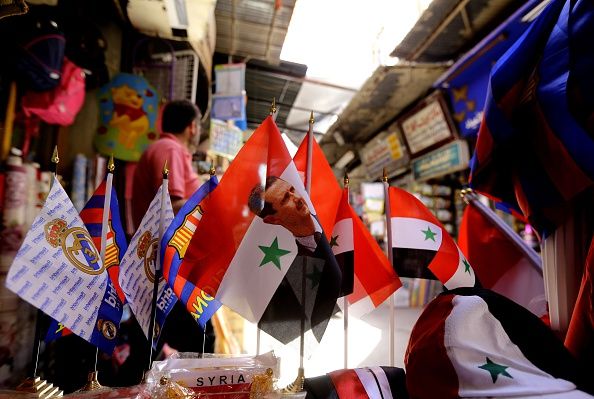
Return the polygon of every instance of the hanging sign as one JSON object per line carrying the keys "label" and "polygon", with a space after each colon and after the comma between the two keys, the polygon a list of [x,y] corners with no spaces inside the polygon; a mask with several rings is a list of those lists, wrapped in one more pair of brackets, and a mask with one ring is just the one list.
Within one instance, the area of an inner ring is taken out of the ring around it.
{"label": "hanging sign", "polygon": [[412,161],[411,166],[414,179],[418,181],[441,176],[467,168],[469,161],[469,152],[467,142],[462,140],[457,140]]}
{"label": "hanging sign", "polygon": [[390,174],[400,168],[405,167],[409,160],[408,153],[399,136],[395,123],[385,131],[382,132],[369,141],[360,151],[359,155],[363,164],[366,168],[368,176],[374,178],[381,176],[383,168],[386,168],[387,173]]}
{"label": "hanging sign", "polygon": [[446,106],[440,93],[438,91],[436,94],[428,97],[422,101],[409,113],[399,119],[398,123],[402,131],[411,155],[412,156],[418,155],[435,146],[446,141],[451,140],[454,136],[453,126],[449,119]]}

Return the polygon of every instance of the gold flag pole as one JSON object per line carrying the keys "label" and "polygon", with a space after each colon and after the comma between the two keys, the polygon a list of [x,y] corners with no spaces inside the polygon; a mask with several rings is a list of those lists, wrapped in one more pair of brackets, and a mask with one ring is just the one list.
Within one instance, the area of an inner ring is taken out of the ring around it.
{"label": "gold flag pole", "polygon": [[[304,312],[302,313],[300,333],[300,363],[297,376],[293,382],[283,389],[283,393],[288,394],[298,393],[303,391],[305,378],[304,370],[305,318]],[[306,173],[306,177],[305,186],[307,194],[309,195],[311,190],[311,174],[312,164],[313,142],[313,126],[315,122],[312,110],[311,112],[309,122],[308,137]],[[302,306],[305,306],[306,297],[306,276],[307,256],[303,256],[304,261],[302,275],[302,293],[301,300]]]}
{"label": "gold flag pole", "polygon": [[[390,265],[394,268],[392,245],[392,234],[391,213],[389,193],[389,185],[386,170],[384,167],[382,179],[384,187],[385,205],[384,204],[386,222],[387,238],[387,248],[386,248]],[[395,336],[395,302],[394,298],[395,294],[394,293],[390,295],[389,306],[390,317],[389,334],[389,352],[390,366],[394,368],[395,360],[394,362]]]}
{"label": "gold flag pole", "polygon": [[[113,173],[115,169],[114,159],[112,154],[108,162],[107,168],[108,172],[106,181],[106,185],[102,218],[102,223],[100,257],[102,264],[105,264],[106,240],[109,227],[108,225],[109,219],[111,199],[113,180]],[[78,391],[92,391],[102,389],[103,387],[98,380],[98,358],[99,350],[96,346],[95,353],[95,357],[94,370],[88,374],[88,378],[87,383]]]}
{"label": "gold flag pole", "polygon": [[157,254],[155,261],[155,268],[151,306],[151,311],[148,334],[148,341],[150,346],[149,353],[149,359],[147,372],[152,368],[154,339],[155,335],[156,315],[159,284],[162,277],[162,270],[160,262],[160,252],[161,254],[160,245],[164,230],[165,206],[168,184],[168,178],[169,170],[167,166],[167,159],[165,161],[162,172],[162,190],[160,215],[158,247]]}
{"label": "gold flag pole", "polygon": [[[61,397],[63,396],[63,391],[37,376],[42,330],[42,324],[41,320],[44,316],[44,313],[38,309],[36,318],[34,344],[31,361],[32,365],[31,377],[26,378],[16,389],[18,391],[30,393],[39,398],[47,399]],[[55,167],[54,170],[54,178],[57,177],[57,171],[59,160],[57,144],[54,148],[51,160]],[[53,186],[54,179],[50,183],[50,191]]]}
{"label": "gold flag pole", "polygon": [[[261,332],[260,323],[259,321],[257,325],[256,338],[256,355],[260,355],[261,339]],[[275,98],[273,96],[273,98],[269,111],[269,115],[274,119],[272,120],[276,120],[277,110]]]}
{"label": "gold flag pole", "polygon": [[[349,305],[346,294],[343,298],[343,314],[344,336],[344,369],[348,369],[348,327],[349,309]],[[347,191],[347,197],[350,205],[349,186],[350,181],[348,176],[345,170],[343,181],[344,186]]]}

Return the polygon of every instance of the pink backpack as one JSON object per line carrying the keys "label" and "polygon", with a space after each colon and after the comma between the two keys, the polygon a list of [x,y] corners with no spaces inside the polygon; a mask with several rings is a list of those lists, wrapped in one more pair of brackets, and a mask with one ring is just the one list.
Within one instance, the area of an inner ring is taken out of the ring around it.
{"label": "pink backpack", "polygon": [[84,102],[85,94],[85,75],[81,68],[77,66],[66,58],[64,58],[61,74],[61,78],[59,86],[52,90],[41,92],[28,91],[22,98],[22,106],[24,114],[28,117],[35,115],[48,124],[55,124],[65,126],[71,125]]}

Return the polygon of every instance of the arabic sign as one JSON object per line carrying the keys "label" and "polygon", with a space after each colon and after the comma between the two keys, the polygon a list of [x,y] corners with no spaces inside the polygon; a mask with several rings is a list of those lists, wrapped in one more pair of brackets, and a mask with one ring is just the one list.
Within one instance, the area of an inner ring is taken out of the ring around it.
{"label": "arabic sign", "polygon": [[434,177],[437,177],[464,169],[468,167],[469,157],[468,145],[466,141],[460,140],[456,140],[411,162],[411,167],[415,181],[424,180]]}
{"label": "arabic sign", "polygon": [[368,177],[377,177],[381,176],[384,167],[388,174],[395,171],[399,168],[406,166],[409,158],[406,148],[403,144],[397,132],[397,126],[393,125],[385,131],[380,133],[366,144],[360,151],[360,157],[367,170]]}

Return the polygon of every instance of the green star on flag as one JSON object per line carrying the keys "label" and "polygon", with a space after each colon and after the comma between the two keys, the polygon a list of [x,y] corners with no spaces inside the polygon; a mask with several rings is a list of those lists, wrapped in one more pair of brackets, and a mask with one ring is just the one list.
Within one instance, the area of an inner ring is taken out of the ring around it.
{"label": "green star on flag", "polygon": [[495,384],[499,375],[502,375],[514,379],[506,370],[509,366],[504,366],[496,363],[492,361],[486,356],[486,363],[480,366],[478,368],[488,371],[491,375],[492,380]]}
{"label": "green star on flag", "polygon": [[339,235],[335,235],[337,236],[331,236],[331,239],[329,244],[331,248],[340,245],[337,242]]}
{"label": "green star on flag", "polygon": [[471,274],[471,267],[467,260],[465,259],[464,258],[463,263],[465,267],[465,273],[467,273]]}
{"label": "green star on flag", "polygon": [[259,266],[262,266],[270,262],[271,262],[281,271],[280,262],[280,257],[281,257],[291,252],[291,251],[278,248],[278,240],[276,236],[274,240],[269,247],[263,246],[257,246],[264,252],[264,256]]}
{"label": "green star on flag", "polygon": [[428,227],[426,231],[421,230],[425,235],[425,241],[429,239],[430,239],[435,242],[435,237],[437,233],[432,231],[431,230],[429,226]]}

